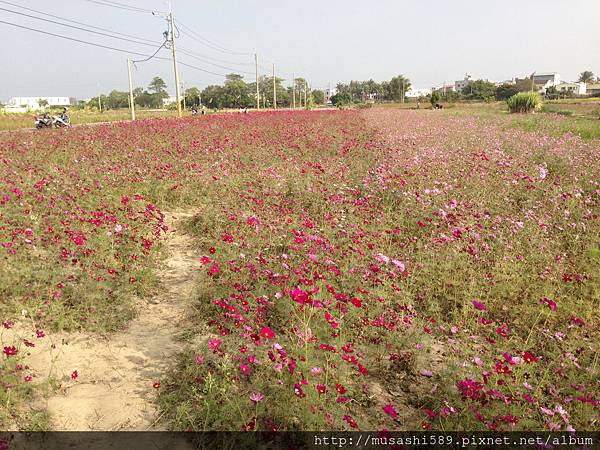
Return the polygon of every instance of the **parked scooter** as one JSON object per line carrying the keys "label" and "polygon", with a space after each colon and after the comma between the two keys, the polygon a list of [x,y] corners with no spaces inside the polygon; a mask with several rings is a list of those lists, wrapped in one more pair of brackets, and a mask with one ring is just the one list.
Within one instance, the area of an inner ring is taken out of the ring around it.
{"label": "parked scooter", "polygon": [[64,108],[62,112],[55,116],[51,116],[47,113],[35,116],[35,125],[36,129],[53,128],[67,128],[71,126],[70,119],[66,112],[67,112],[67,108]]}
{"label": "parked scooter", "polygon": [[69,117],[67,114],[67,108],[63,108],[63,111],[56,116],[52,117],[53,121],[55,127],[58,128],[70,127],[71,126]]}
{"label": "parked scooter", "polygon": [[36,129],[51,128],[53,127],[53,119],[49,114],[45,113],[45,114],[35,116],[35,125]]}

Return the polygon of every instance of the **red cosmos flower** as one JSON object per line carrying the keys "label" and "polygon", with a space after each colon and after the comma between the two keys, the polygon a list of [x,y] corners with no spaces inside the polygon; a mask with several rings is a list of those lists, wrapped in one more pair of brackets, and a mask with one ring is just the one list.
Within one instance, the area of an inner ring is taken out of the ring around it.
{"label": "red cosmos flower", "polygon": [[243,363],[240,363],[239,366],[240,370],[244,375],[248,376],[250,373],[250,367],[247,365]]}
{"label": "red cosmos flower", "polygon": [[209,253],[211,254],[215,254],[216,253],[216,249],[214,247],[210,247],[209,249]]}
{"label": "red cosmos flower", "polygon": [[299,397],[302,398],[304,398],[306,394],[304,392],[300,383],[296,383],[294,386],[294,394]]}
{"label": "red cosmos flower", "polygon": [[437,414],[433,411],[429,409],[424,409],[424,411],[430,418],[434,418],[437,417]]}
{"label": "red cosmos flower", "polygon": [[541,302],[539,303],[546,304],[551,311],[556,311],[557,307],[557,306],[556,302],[546,297],[545,297],[539,301]]}
{"label": "red cosmos flower", "polygon": [[71,378],[72,380],[76,380],[78,377],[78,372],[79,371],[75,370],[71,373]]}
{"label": "red cosmos flower", "polygon": [[357,429],[358,427],[358,425],[356,421],[352,417],[348,415],[344,415],[343,418],[344,421],[347,422],[350,427],[353,428]]}
{"label": "red cosmos flower", "polygon": [[536,362],[539,359],[533,355],[533,354],[529,352],[525,352],[523,355],[523,360],[528,363]]}
{"label": "red cosmos flower", "polygon": [[153,388],[158,389],[160,389],[161,385],[161,383],[159,382],[154,382],[153,384]]}
{"label": "red cosmos flower", "polygon": [[325,385],[321,384],[317,384],[316,387],[317,392],[320,394],[325,394],[327,391],[327,387]]}
{"label": "red cosmos flower", "polygon": [[346,388],[341,384],[337,383],[335,386],[336,391],[341,394],[344,394],[346,392]]}
{"label": "red cosmos flower", "polygon": [[211,260],[208,256],[203,256],[200,258],[200,262],[204,265],[208,264],[212,261]]}
{"label": "red cosmos flower", "polygon": [[476,300],[473,300],[472,303],[475,308],[481,311],[484,311],[486,308],[484,304]]}
{"label": "red cosmos flower", "polygon": [[209,274],[212,276],[213,276],[217,275],[220,271],[220,267],[219,267],[218,263],[215,262],[210,268],[209,270]]}
{"label": "red cosmos flower", "polygon": [[393,405],[391,404],[385,404],[387,405],[383,406],[383,411],[393,419],[396,419],[398,416],[397,412]]}
{"label": "red cosmos flower", "polygon": [[497,334],[505,338],[507,338],[510,332],[510,331],[506,323],[503,323],[501,326],[496,329]]}
{"label": "red cosmos flower", "polygon": [[581,319],[576,317],[577,316],[571,316],[569,320],[570,323],[574,325],[580,326],[585,326],[585,322]]}
{"label": "red cosmos flower", "polygon": [[14,323],[12,321],[8,320],[4,320],[3,323],[3,327],[6,329],[11,329],[14,325]]}
{"label": "red cosmos flower", "polygon": [[31,382],[32,380],[32,375],[28,374],[29,375],[24,376],[24,378],[23,378],[25,382]]}
{"label": "red cosmos flower", "polygon": [[353,298],[350,299],[350,301],[355,307],[360,308],[362,306],[362,302],[358,299],[353,297]]}
{"label": "red cosmos flower", "polygon": [[3,349],[3,353],[8,357],[15,356],[18,352],[17,348],[14,346],[4,346]]}
{"label": "red cosmos flower", "polygon": [[275,333],[268,327],[263,327],[261,330],[260,335],[265,338],[268,339],[272,339],[274,336],[275,338]]}
{"label": "red cosmos flower", "polygon": [[349,398],[345,396],[340,396],[336,398],[336,403],[345,403],[349,401]]}
{"label": "red cosmos flower", "polygon": [[45,337],[45,333],[44,330],[40,329],[37,329],[36,332],[36,336],[38,339],[41,338]]}

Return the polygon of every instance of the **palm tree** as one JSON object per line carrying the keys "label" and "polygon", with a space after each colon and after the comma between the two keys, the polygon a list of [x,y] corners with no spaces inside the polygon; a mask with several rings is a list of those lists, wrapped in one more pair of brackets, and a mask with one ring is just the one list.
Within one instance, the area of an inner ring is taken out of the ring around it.
{"label": "palm tree", "polygon": [[581,73],[578,81],[581,82],[588,83],[593,81],[594,80],[594,76],[593,72],[587,70]]}

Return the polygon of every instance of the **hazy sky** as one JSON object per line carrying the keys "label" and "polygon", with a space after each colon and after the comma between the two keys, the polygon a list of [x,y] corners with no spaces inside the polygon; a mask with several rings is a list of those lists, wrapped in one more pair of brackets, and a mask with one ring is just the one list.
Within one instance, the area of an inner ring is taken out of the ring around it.
{"label": "hazy sky", "polygon": [[[277,75],[290,80],[292,73],[307,78],[314,87],[334,86],[339,81],[374,79],[381,82],[401,73],[409,77],[415,87],[428,87],[462,78],[466,71],[474,77],[499,81],[537,71],[558,71],[565,80],[575,80],[581,71],[588,69],[600,76],[600,36],[597,28],[600,21],[600,0],[308,0],[302,1],[276,0],[172,0],[175,19],[193,31],[227,49],[243,53],[258,51],[261,73],[266,73],[275,59]],[[114,89],[127,90],[126,54],[44,35],[0,23],[3,39],[0,49],[0,101],[15,96],[71,96],[85,98]],[[166,20],[152,15],[99,5],[92,0],[8,0],[13,4],[111,30],[161,42]],[[253,73],[253,57],[221,52],[202,44],[182,27],[177,44],[181,49],[180,61],[223,74],[232,71],[182,53],[186,51],[227,62],[212,63]],[[150,55],[157,47],[139,45],[13,14],[0,9],[0,20]],[[162,76],[172,93],[174,84],[173,68],[170,61],[154,61],[138,64],[133,73],[134,85],[145,87],[154,75]],[[224,77],[181,66],[180,71],[184,87],[221,83]],[[168,8],[165,2],[158,0],[111,0],[140,8],[164,10]],[[0,1],[0,8],[40,15]],[[169,57],[170,51],[163,48],[158,56]],[[253,74],[245,74],[246,80],[253,81]]]}

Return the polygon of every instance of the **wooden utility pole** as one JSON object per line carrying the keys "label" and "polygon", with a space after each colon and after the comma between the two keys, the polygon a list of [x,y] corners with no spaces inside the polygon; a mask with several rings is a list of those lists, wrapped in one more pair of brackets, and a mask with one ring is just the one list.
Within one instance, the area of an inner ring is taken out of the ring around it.
{"label": "wooden utility pole", "polygon": [[181,99],[180,88],[179,73],[176,55],[176,51],[174,25],[174,20],[172,12],[170,7],[168,18],[170,32],[173,62],[174,66],[175,77],[176,91],[176,99],[177,103],[178,115],[181,119],[182,115]]}
{"label": "wooden utility pole", "polygon": [[134,100],[132,83],[131,64],[131,59],[127,59],[128,70],[129,92],[130,105],[131,113],[131,119],[135,121],[135,111]]}
{"label": "wooden utility pole", "polygon": [[102,113],[101,93],[100,90],[100,84],[99,82],[97,83],[98,89],[98,102],[99,112]]}
{"label": "wooden utility pole", "polygon": [[258,64],[258,58],[257,53],[254,54],[255,58],[255,64],[256,84],[256,100],[257,110],[261,109],[260,108],[260,100],[259,85]]}
{"label": "wooden utility pole", "polygon": [[531,84],[531,90],[533,93],[534,89],[534,81],[535,71],[534,71],[531,76],[532,83]]}
{"label": "wooden utility pole", "polygon": [[304,107],[308,106],[307,105],[307,92],[308,86],[306,81],[305,80],[304,87]]}
{"label": "wooden utility pole", "polygon": [[275,66],[273,62],[273,108],[276,109],[277,109],[277,102],[276,87],[275,70]]}
{"label": "wooden utility pole", "polygon": [[296,96],[295,98],[296,91],[295,74],[292,74],[292,78],[293,86],[292,84],[293,96],[293,101],[292,106],[295,110],[296,106]]}

